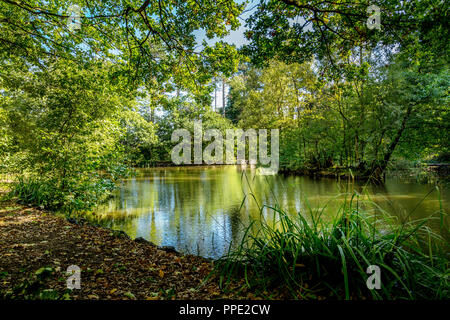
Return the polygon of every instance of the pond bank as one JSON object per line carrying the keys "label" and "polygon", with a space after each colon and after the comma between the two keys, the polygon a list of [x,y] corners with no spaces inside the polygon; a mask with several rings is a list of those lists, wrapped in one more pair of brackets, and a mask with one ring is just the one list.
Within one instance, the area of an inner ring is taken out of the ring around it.
{"label": "pond bank", "polygon": [[433,164],[424,164],[426,165],[416,167],[396,168],[397,167],[389,168],[384,172],[382,181],[376,181],[370,176],[368,176],[363,172],[357,169],[345,168],[311,169],[280,169],[279,173],[285,175],[302,176],[306,176],[314,178],[325,178],[344,179],[376,182],[378,183],[384,181],[388,177],[399,177],[422,183],[448,182],[450,179],[450,164],[441,164],[437,165]]}
{"label": "pond bank", "polygon": [[[213,261],[191,255],[184,255],[159,248],[151,244],[132,240],[122,233],[89,225],[72,223],[62,217],[10,202],[0,204],[0,298],[15,299],[148,299],[197,299],[254,298],[251,294],[241,293],[240,297],[222,292],[215,280],[204,281],[213,269]],[[72,265],[80,266],[81,272],[81,289],[67,290],[66,282],[68,277],[65,271]]]}

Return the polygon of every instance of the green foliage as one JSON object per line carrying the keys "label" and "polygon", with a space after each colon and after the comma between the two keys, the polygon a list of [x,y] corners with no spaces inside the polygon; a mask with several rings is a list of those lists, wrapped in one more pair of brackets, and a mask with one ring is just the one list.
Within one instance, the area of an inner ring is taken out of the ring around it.
{"label": "green foliage", "polygon": [[[246,21],[249,30],[246,35],[251,42],[243,49],[256,65],[266,65],[269,60],[276,59],[289,63],[309,61],[313,56],[321,61],[323,66],[336,75],[345,73],[341,64],[355,48],[375,49],[380,44],[386,48],[397,46],[411,59],[431,61],[440,64],[443,60],[448,63],[449,52],[448,23],[449,6],[445,1],[425,0],[414,0],[401,2],[393,0],[382,0],[372,1],[358,0],[351,3],[339,1],[333,2],[298,0],[272,0],[268,1],[260,1],[256,10]],[[366,24],[371,13],[366,10],[372,5],[378,6],[381,11],[381,30],[369,29]]]}
{"label": "green foliage", "polygon": [[[435,0],[402,2],[386,0],[373,2],[357,1],[350,4],[337,2],[283,0],[279,1],[261,1],[252,15],[246,22],[249,29],[246,35],[250,42],[241,52],[251,59],[253,66],[231,81],[232,86],[228,108],[229,118],[245,127],[278,127],[283,129],[280,149],[282,167],[289,170],[307,169],[318,170],[340,167],[355,169],[362,175],[379,179],[392,158],[406,158],[413,160],[433,157],[448,151],[448,54],[450,41],[444,30],[448,29],[448,5]],[[381,30],[370,30],[366,24],[370,13],[366,11],[369,5],[377,5],[381,10]],[[304,67],[312,60],[311,67]],[[299,74],[299,68],[306,70]],[[257,70],[254,66],[265,67]],[[311,76],[309,82],[305,75]]]}
{"label": "green foliage", "polygon": [[21,283],[14,288],[11,292],[6,292],[2,298],[7,299],[16,299],[39,300],[69,300],[70,296],[69,289],[63,294],[51,289],[45,289],[47,280],[54,275],[55,271],[52,267],[42,267],[35,272],[35,273],[31,275]]}
{"label": "green foliage", "polygon": [[9,155],[10,144],[11,142],[8,135],[7,134],[6,126],[7,120],[7,114],[5,110],[1,108],[0,109],[0,172],[3,172],[6,165],[8,161]]}
{"label": "green foliage", "polygon": [[[0,3],[0,59],[15,59],[39,66],[42,60],[50,56],[72,61],[83,62],[99,59],[113,62],[115,79],[119,82],[136,85],[145,84],[149,87],[168,92],[175,83],[178,87],[193,92],[197,98],[206,94],[203,86],[219,68],[223,72],[233,72],[237,57],[237,49],[231,46],[218,44],[211,47],[204,43],[200,50],[194,32],[203,31],[208,38],[223,37],[240,26],[238,17],[244,6],[231,0],[221,1],[182,1],[168,0],[152,1],[130,0],[123,1],[77,0],[73,1],[61,0],[51,1],[34,0],[24,2],[8,1]],[[74,30],[69,29],[68,13],[70,5],[78,5],[81,10],[81,28]]]}
{"label": "green foliage", "polygon": [[[392,223],[387,216],[371,217],[350,203],[341,210],[331,223],[323,222],[324,210],[314,212],[310,210],[309,214],[299,213],[293,217],[279,208],[269,208],[275,213],[272,221],[267,221],[261,213],[261,219],[250,224],[240,244],[217,262],[215,271],[219,276],[223,286],[236,277],[245,279],[245,286],[263,292],[270,292],[277,290],[287,293],[289,298],[300,299],[334,298],[357,299],[446,299],[449,295],[448,270],[449,266],[444,247],[438,245],[444,240],[425,227],[425,223],[433,218],[422,221],[400,225]],[[366,281],[369,276],[366,272],[368,265],[378,265],[381,271],[381,290],[371,290],[367,288]]]}
{"label": "green foliage", "polygon": [[107,190],[111,190],[113,183],[125,173],[122,167],[122,147],[118,143],[124,132],[119,125],[121,107],[126,109],[125,98],[121,99],[116,87],[110,84],[108,77],[108,66],[98,63],[84,67],[73,64],[57,62],[49,62],[47,69],[28,72],[12,70],[3,76],[4,97],[0,106],[7,114],[8,119],[7,124],[8,136],[14,143],[14,156],[17,167],[9,169],[23,176],[14,187],[14,192],[23,202],[40,205],[52,210],[59,209],[70,210],[91,208],[100,197],[100,194],[107,195]]}
{"label": "green foliage", "polygon": [[[0,171],[18,176],[10,193],[23,203],[68,212],[89,210],[109,195],[117,181],[128,174],[127,166],[144,166],[170,161],[171,135],[174,129],[183,128],[193,131],[194,121],[203,120],[203,129],[254,128],[281,128],[280,161],[284,170],[356,170],[363,175],[379,178],[389,164],[428,160],[447,161],[450,153],[449,71],[448,4],[442,0],[398,1],[390,0],[341,2],[292,0],[261,0],[247,23],[249,44],[241,50],[222,41],[196,43],[196,33],[204,32],[208,38],[223,37],[239,27],[239,17],[246,3],[229,0],[219,1],[63,0],[0,1]],[[431,240],[426,252],[422,250],[423,240],[421,229],[411,226],[381,230],[358,210],[345,207],[340,218],[327,227],[313,214],[309,222],[300,214],[294,220],[277,208],[273,208],[278,215],[277,228],[265,221],[243,241],[237,252],[231,253],[218,264],[224,278],[234,275],[235,270],[243,270],[248,286],[264,289],[280,283],[295,298],[309,298],[331,292],[334,297],[411,298],[448,298],[448,260],[431,250]],[[11,297],[40,298],[59,298],[49,291],[41,291],[44,278],[54,271],[43,267],[28,281],[19,286]],[[230,90],[223,117],[211,109],[211,80],[218,77],[229,79]],[[365,285],[365,266],[378,263],[384,278],[382,291],[367,291]],[[382,30],[367,29],[367,7],[372,4],[380,6]],[[81,29],[69,31],[67,9],[74,4],[82,7]],[[170,298],[174,293],[170,290],[164,294]],[[428,240],[436,236],[426,233]]]}
{"label": "green foliage", "polygon": [[[357,169],[362,175],[381,174],[391,159],[400,159],[419,160],[448,149],[447,129],[448,125],[448,69],[444,68],[439,71],[431,71],[426,66],[418,67],[398,57],[392,64],[375,68],[371,73],[350,76],[350,70],[346,78],[339,81],[327,81],[316,72],[312,63],[298,64],[294,63],[289,65],[275,61],[271,62],[267,68],[259,69],[252,67],[248,68],[231,80],[230,98],[227,115],[242,128],[281,128],[280,149],[280,162],[283,169],[292,170],[319,170],[339,167]],[[353,64],[349,64],[347,70],[352,69]],[[371,61],[367,55],[363,58]]]}
{"label": "green foliage", "polygon": [[92,178],[88,181],[81,181],[83,182],[73,181],[64,189],[60,188],[61,183],[58,179],[32,178],[27,178],[19,177],[18,181],[13,186],[11,192],[11,196],[16,197],[19,203],[36,206],[54,211],[58,210],[62,210],[69,213],[79,211],[89,210],[106,198],[115,187],[115,184],[109,179],[99,177],[92,173]]}
{"label": "green foliage", "polygon": [[[449,153],[448,48],[448,5],[434,0],[401,2],[385,0],[375,2],[382,10],[382,30],[369,30],[366,25],[368,1],[357,1],[351,4],[316,1],[261,1],[247,22],[249,44],[241,51],[219,39],[209,46],[205,40],[200,47],[195,34],[201,31],[209,38],[222,37],[239,27],[239,16],[245,5],[232,0],[220,1],[50,1],[33,0],[26,3],[10,1],[0,3],[0,150],[0,170],[22,176],[14,190],[23,200],[50,208],[86,209],[105,196],[125,170],[124,166],[146,166],[170,161],[171,134],[175,128],[192,129],[194,121],[202,119],[204,128],[281,128],[280,161],[283,170],[332,171],[351,170],[367,177],[380,178],[390,162],[443,158]],[[219,77],[229,79],[230,89],[223,117],[211,110],[211,80]],[[67,10],[73,3],[82,7],[81,30],[68,30]]]}
{"label": "green foliage", "polygon": [[158,138],[156,134],[156,130],[157,126],[152,122],[146,119],[142,113],[141,110],[133,110],[124,112],[121,122],[121,127],[125,129],[125,134],[120,141],[124,148],[124,153],[127,159],[127,163],[133,166],[140,166],[151,160],[153,147],[158,144]]}

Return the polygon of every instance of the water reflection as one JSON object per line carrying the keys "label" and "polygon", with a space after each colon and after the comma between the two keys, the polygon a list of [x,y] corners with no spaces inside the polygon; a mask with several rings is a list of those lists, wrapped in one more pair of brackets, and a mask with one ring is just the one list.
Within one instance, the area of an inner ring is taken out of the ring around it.
{"label": "water reflection", "polygon": [[[439,211],[439,203],[436,191],[424,198],[434,188],[433,186],[389,180],[382,186],[365,185],[359,182],[353,182],[346,180],[337,181],[333,179],[313,179],[308,177],[284,176],[257,176],[254,169],[237,166],[209,166],[207,167],[178,167],[147,169],[138,170],[136,177],[123,181],[121,187],[107,204],[99,208],[97,215],[101,224],[111,228],[123,230],[132,237],[143,237],[158,245],[173,246],[179,251],[216,258],[226,253],[230,244],[240,240],[244,226],[252,219],[260,219],[259,207],[263,204],[282,207],[292,214],[306,210],[324,210],[324,217],[329,219],[338,212],[345,200],[349,200],[355,191],[360,194],[358,205],[376,213],[381,210],[385,210],[401,219],[411,213],[413,219],[423,218]],[[448,212],[450,200],[448,194],[441,194],[444,211]],[[266,219],[272,219],[272,211],[265,207],[263,214]]]}

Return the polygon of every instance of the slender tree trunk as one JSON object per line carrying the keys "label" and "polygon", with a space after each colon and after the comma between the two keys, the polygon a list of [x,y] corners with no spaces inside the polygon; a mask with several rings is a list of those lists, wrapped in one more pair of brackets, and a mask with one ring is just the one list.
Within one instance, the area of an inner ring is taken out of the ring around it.
{"label": "slender tree trunk", "polygon": [[214,81],[214,90],[215,94],[214,105],[214,111],[218,110],[217,109],[217,86],[216,79],[212,80]]}
{"label": "slender tree trunk", "polygon": [[225,78],[222,78],[222,105],[223,117],[225,117],[225,104],[226,100],[225,89]]}
{"label": "slender tree trunk", "polygon": [[377,180],[381,180],[381,178],[389,162],[391,157],[397,146],[406,127],[407,122],[412,112],[413,106],[409,105],[406,113],[402,120],[400,128],[397,132],[394,138],[390,144],[383,158],[380,163],[376,164],[371,173],[371,176]]}

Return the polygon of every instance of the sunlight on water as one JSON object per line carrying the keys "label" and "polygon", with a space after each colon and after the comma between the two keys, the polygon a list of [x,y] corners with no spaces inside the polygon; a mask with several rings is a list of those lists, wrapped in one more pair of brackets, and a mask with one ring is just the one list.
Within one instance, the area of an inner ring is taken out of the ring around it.
{"label": "sunlight on water", "polygon": [[[412,219],[420,219],[431,215],[439,211],[440,206],[435,186],[389,180],[382,186],[366,185],[360,182],[354,182],[346,180],[322,179],[294,176],[258,176],[253,169],[242,169],[236,166],[211,166],[209,167],[176,167],[145,169],[138,170],[136,177],[122,181],[121,187],[110,201],[98,209],[97,216],[100,223],[108,227],[124,231],[132,237],[142,237],[158,245],[173,246],[179,251],[216,258],[227,252],[229,245],[241,239],[243,227],[253,219],[261,219],[259,208],[262,204],[284,208],[290,215],[300,212],[324,210],[323,218],[329,219],[338,213],[344,202],[349,201],[354,193],[353,206],[362,208],[374,214],[383,210],[399,217],[400,221],[410,214]],[[444,211],[448,212],[450,201],[449,195],[443,192],[441,196]],[[264,219],[273,219],[272,211],[265,207],[262,212]]]}

